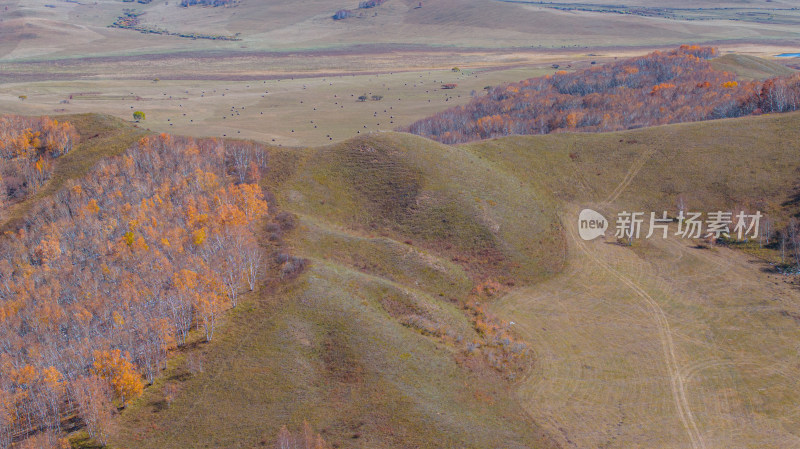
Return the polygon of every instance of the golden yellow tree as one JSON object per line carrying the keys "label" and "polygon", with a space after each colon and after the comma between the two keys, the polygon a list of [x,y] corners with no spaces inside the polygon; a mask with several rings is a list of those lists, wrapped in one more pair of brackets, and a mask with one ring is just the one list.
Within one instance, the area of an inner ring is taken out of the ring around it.
{"label": "golden yellow tree", "polygon": [[112,350],[94,351],[93,355],[94,359],[92,367],[92,372],[107,382],[114,393],[121,401],[124,408],[127,401],[139,397],[143,391],[143,385],[139,374],[131,363],[126,358],[122,356],[121,350]]}

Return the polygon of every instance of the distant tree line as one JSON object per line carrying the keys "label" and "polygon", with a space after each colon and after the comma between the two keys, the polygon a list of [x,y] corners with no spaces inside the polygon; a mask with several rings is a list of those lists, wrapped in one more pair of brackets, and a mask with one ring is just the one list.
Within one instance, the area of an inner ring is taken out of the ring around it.
{"label": "distant tree line", "polygon": [[672,123],[696,121],[763,113],[792,111],[800,108],[800,74],[761,81],[739,81],[734,74],[713,69],[708,59],[717,54],[715,48],[685,45],[668,52],[655,52],[643,57],[629,59],[572,73],[561,71],[554,74],[490,88],[486,95],[474,99],[466,105],[452,108],[413,123],[407,131],[446,143],[457,143],[516,134],[542,134],[561,131],[611,131]]}
{"label": "distant tree line", "polygon": [[[127,10],[108,27],[134,30],[144,34],[150,34],[167,35],[193,39],[217,40],[228,41],[240,41],[239,33],[232,35],[218,35],[189,32],[175,32],[164,29],[160,29],[142,24],[139,17],[145,13]],[[231,2],[227,4],[233,4],[234,0],[215,0],[215,1]],[[189,0],[192,1],[207,1],[205,0]],[[212,5],[216,7],[222,5]]]}
{"label": "distant tree line", "polygon": [[376,7],[381,5],[387,1],[388,0],[367,0],[365,1],[361,1],[359,4],[359,9],[367,9]]}
{"label": "distant tree line", "polygon": [[181,0],[180,5],[182,7],[186,7],[198,5],[201,6],[210,6],[214,7],[225,6],[230,6],[235,4],[236,0]]}
{"label": "distant tree line", "polygon": [[383,4],[389,0],[368,0],[364,1],[361,1],[357,9],[344,9],[340,9],[331,17],[335,20],[340,20],[355,16],[358,9],[368,9],[373,8],[379,6]]}

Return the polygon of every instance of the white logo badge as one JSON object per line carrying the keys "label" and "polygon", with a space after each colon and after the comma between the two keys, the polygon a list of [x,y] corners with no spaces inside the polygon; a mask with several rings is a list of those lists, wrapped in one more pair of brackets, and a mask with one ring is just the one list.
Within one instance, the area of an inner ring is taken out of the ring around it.
{"label": "white logo badge", "polygon": [[579,235],[584,240],[592,240],[604,234],[608,226],[608,221],[599,213],[591,209],[583,209],[579,215],[578,223]]}

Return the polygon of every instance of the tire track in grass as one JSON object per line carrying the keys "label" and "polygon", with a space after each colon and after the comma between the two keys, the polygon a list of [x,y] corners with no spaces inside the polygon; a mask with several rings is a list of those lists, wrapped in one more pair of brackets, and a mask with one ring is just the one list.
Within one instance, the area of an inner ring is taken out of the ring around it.
{"label": "tire track in grass", "polygon": [[571,238],[579,250],[592,259],[595,263],[628,287],[647,304],[657,325],[667,367],[669,374],[672,393],[679,416],[694,449],[706,449],[705,443],[694,416],[689,406],[684,384],[684,380],[678,363],[670,326],[665,314],[659,305],[646,291],[598,257],[576,236],[574,231],[571,227],[567,227]]}
{"label": "tire track in grass", "polygon": [[614,201],[623,193],[640,171],[649,158],[656,152],[652,149],[647,151],[642,155],[633,163],[623,179],[609,195],[609,197],[601,204],[608,204]]}

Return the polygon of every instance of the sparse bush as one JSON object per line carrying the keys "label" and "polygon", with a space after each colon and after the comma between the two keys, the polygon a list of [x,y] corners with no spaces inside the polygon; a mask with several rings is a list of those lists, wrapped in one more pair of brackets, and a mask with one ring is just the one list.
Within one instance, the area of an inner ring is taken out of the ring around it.
{"label": "sparse bush", "polygon": [[404,325],[417,330],[423,334],[438,337],[442,336],[444,334],[442,325],[422,316],[416,315],[410,315],[403,318],[400,322]]}
{"label": "sparse bush", "polygon": [[178,384],[174,382],[167,382],[163,387],[162,391],[165,400],[168,406],[170,406],[177,396],[180,390],[180,388]]}
{"label": "sparse bush", "polygon": [[275,216],[275,221],[280,227],[284,231],[288,231],[293,229],[296,225],[296,220],[294,215],[288,212],[281,212]]}
{"label": "sparse bush", "polygon": [[342,20],[352,16],[353,15],[352,11],[345,9],[341,9],[336,12],[332,17],[334,20]]}
{"label": "sparse bush", "polygon": [[304,258],[293,256],[284,252],[280,252],[275,254],[274,258],[277,265],[279,265],[279,275],[281,279],[291,279],[299,275],[306,268],[308,261]]}
{"label": "sparse bush", "polygon": [[477,299],[483,298],[488,299],[496,295],[505,288],[498,282],[491,279],[480,284],[473,289],[472,298],[463,305],[480,340],[469,342],[465,345],[463,351],[467,355],[475,355],[482,354],[489,365],[508,378],[513,378],[528,362],[529,353],[527,344],[514,338],[509,324],[490,314]]}

